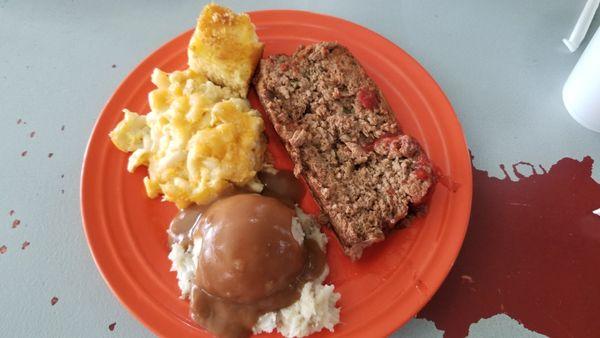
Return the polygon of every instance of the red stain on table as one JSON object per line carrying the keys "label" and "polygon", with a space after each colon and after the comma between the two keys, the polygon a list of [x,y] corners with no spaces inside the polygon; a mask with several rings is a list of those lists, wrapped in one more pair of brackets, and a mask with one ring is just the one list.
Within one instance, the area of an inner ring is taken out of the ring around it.
{"label": "red stain on table", "polygon": [[[600,330],[600,322],[597,318],[600,310],[600,218],[592,213],[600,204],[600,185],[591,178],[593,160],[589,156],[580,161],[564,158],[547,171],[525,162],[513,165],[513,172],[518,181],[512,181],[502,165],[506,178],[500,179],[491,177],[484,171],[474,169],[474,194],[470,224],[461,253],[448,277],[438,292],[418,316],[434,321],[437,327],[445,331],[445,337],[466,337],[471,324],[499,313],[504,313],[522,323],[526,328],[553,337],[597,337]],[[523,166],[529,167],[532,175],[526,176],[518,170]]]}
{"label": "red stain on table", "polygon": [[11,209],[9,212],[9,216],[13,216],[15,213],[15,211]]}
{"label": "red stain on table", "polygon": [[50,302],[53,307],[58,301],[59,300],[58,297],[55,296],[51,298]]}
{"label": "red stain on table", "polygon": [[7,248],[6,245],[2,245],[1,247],[0,245],[0,254],[3,254],[7,252]]}
{"label": "red stain on table", "polygon": [[30,138],[33,138],[35,136],[36,132],[34,131],[32,131],[29,135]]}
{"label": "red stain on table", "polygon": [[13,229],[19,226],[21,222],[19,219],[15,219],[12,223],[11,228],[13,228]]}
{"label": "red stain on table", "polygon": [[23,151],[21,154],[21,157],[25,157],[26,156],[28,152],[27,151]]}
{"label": "red stain on table", "polygon": [[54,154],[53,153],[49,153],[48,156],[48,158],[52,158]]}
{"label": "red stain on table", "polygon": [[108,329],[111,331],[114,331],[116,324],[116,322],[114,322],[108,325]]}
{"label": "red stain on table", "polygon": [[24,241],[21,247],[22,250],[25,250],[30,244],[30,242],[26,241]]}

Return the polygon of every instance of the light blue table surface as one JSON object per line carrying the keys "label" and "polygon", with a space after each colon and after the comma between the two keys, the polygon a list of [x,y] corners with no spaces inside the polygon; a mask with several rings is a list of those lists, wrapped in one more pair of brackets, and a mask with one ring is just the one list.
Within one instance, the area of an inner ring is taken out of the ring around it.
{"label": "light blue table surface", "polygon": [[[79,204],[79,177],[85,147],[94,123],[103,105],[126,75],[148,54],[180,33],[192,27],[204,1],[68,1],[0,0],[0,160],[0,244],[8,249],[0,258],[0,337],[142,337],[153,335],[127,311],[110,292],[95,266],[83,234]],[[283,8],[302,9],[339,16],[365,26],[383,35],[410,53],[431,73],[450,99],[464,128],[477,167],[499,176],[498,164],[526,160],[548,166],[567,156],[577,158],[587,155],[600,160],[600,135],[583,129],[572,120],[562,105],[561,88],[580,53],[569,54],[560,41],[570,33],[585,0],[521,1],[462,0],[452,1],[372,1],[221,1],[237,11]],[[497,315],[471,325],[470,335],[474,337],[536,336],[507,315]],[[398,331],[394,337],[441,337],[433,322],[417,318]],[[596,165],[593,177],[599,181],[600,171]],[[11,225],[15,218],[22,222],[14,230]],[[24,241],[31,243],[25,250],[20,249]],[[54,296],[59,300],[53,307],[50,303]],[[117,323],[112,332],[108,328],[110,323]]]}

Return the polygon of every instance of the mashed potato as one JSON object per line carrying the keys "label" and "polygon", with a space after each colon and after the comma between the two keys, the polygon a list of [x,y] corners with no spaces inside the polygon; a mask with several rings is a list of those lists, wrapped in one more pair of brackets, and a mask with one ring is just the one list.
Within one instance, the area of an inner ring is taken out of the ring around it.
{"label": "mashed potato", "polygon": [[[302,287],[300,297],[296,302],[285,308],[262,315],[253,328],[253,333],[270,332],[276,330],[286,337],[303,337],[325,329],[332,331],[339,320],[340,309],[335,306],[341,295],[333,291],[335,286],[323,284],[324,280],[329,272],[327,265],[321,276],[315,280],[308,282]],[[196,237],[194,243],[185,249],[179,244],[173,244],[168,257],[172,262],[171,271],[176,271],[179,285],[184,299],[189,297],[198,261],[199,249],[201,245],[201,238]],[[303,213],[300,209],[296,208],[298,217],[293,219],[292,230],[295,239],[301,244],[305,237],[315,240],[324,252],[326,249],[327,237],[320,230],[317,224],[308,216]]]}
{"label": "mashed potato", "polygon": [[262,165],[266,143],[263,135],[264,125],[259,113],[251,108],[247,100],[238,98],[227,88],[218,86],[209,81],[202,75],[191,70],[178,71],[168,74],[156,69],[152,75],[152,82],[158,87],[149,94],[151,112],[144,116],[125,110],[123,119],[110,134],[111,141],[122,151],[133,152],[129,159],[127,171],[133,172],[140,165],[148,166],[148,175],[144,180],[147,194],[151,199],[163,193],[163,199],[174,202],[180,209],[192,203],[203,204],[211,202],[223,191],[234,186],[248,186],[258,192],[262,187],[255,176]]}

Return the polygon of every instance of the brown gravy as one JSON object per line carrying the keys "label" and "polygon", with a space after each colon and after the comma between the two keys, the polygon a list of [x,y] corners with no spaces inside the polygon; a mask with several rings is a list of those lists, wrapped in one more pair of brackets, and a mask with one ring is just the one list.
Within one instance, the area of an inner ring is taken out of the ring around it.
{"label": "brown gravy", "polygon": [[273,197],[279,199],[289,205],[293,205],[299,203],[305,191],[304,187],[291,171],[285,171],[281,170],[274,174],[272,173],[260,171],[257,175],[264,185],[264,189],[262,195]]}
{"label": "brown gravy", "polygon": [[193,319],[205,328],[221,337],[244,337],[249,335],[253,326],[262,314],[289,306],[299,298],[301,286],[321,275],[326,263],[325,254],[314,240],[306,238],[301,246],[292,236],[291,225],[295,212],[292,206],[299,202],[304,192],[303,187],[291,172],[280,171],[276,174],[258,173],[265,186],[262,195],[239,192],[235,195],[221,198],[209,206],[192,206],[180,211],[171,223],[168,233],[171,240],[188,246],[194,236],[201,236],[202,243],[194,285],[191,294],[190,310]]}
{"label": "brown gravy", "polygon": [[[304,187],[291,171],[283,170],[279,170],[275,174],[262,171],[257,174],[259,178],[264,184],[262,195],[276,198],[291,206],[300,203],[302,197],[305,191]],[[169,246],[173,243],[180,243],[185,247],[189,244],[196,225],[204,212],[210,205],[199,205],[193,204],[188,207],[179,211],[177,215],[173,218],[167,231],[169,238]],[[222,198],[243,193],[249,193],[248,191],[232,189],[223,194]]]}
{"label": "brown gravy", "polygon": [[322,271],[325,264],[324,254],[315,242],[307,238],[301,246],[294,238],[291,230],[292,218],[295,214],[294,210],[276,199],[255,194],[241,194],[216,201],[206,212],[195,236],[202,236],[202,248],[197,269],[195,285],[192,290],[191,301],[192,318],[204,327],[220,336],[229,337],[248,336],[259,315],[288,306],[299,298],[299,289],[304,283],[317,277]]}
{"label": "brown gravy", "polygon": [[201,206],[194,204],[186,208],[179,211],[175,217],[173,218],[167,231],[170,245],[174,243],[179,243],[186,248],[189,244],[194,230],[207,207],[208,206]]}
{"label": "brown gravy", "polygon": [[291,229],[292,219],[295,215],[295,211],[276,199],[255,194],[241,194],[216,201],[206,212],[200,226],[194,236],[202,236],[202,248],[198,261],[196,280],[207,292],[215,296],[234,300],[240,303],[253,303],[283,289],[297,276],[301,273],[305,264],[304,249],[293,237]]}

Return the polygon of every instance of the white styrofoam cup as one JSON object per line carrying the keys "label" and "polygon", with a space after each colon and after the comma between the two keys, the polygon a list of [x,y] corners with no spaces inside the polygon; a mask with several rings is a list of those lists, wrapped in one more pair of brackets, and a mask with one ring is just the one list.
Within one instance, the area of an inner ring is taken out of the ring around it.
{"label": "white styrofoam cup", "polygon": [[567,80],[563,88],[563,101],[567,110],[576,121],[585,127],[596,132],[600,132],[600,29],[598,29],[581,56]]}

